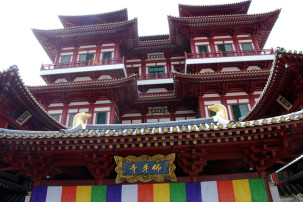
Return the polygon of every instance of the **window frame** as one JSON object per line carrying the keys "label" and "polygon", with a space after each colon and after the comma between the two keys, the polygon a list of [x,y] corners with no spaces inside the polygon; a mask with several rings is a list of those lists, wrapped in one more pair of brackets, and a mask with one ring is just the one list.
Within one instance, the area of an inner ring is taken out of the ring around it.
{"label": "window frame", "polygon": [[[235,121],[239,121],[241,117],[245,116],[249,111],[249,109],[248,104],[244,103],[238,103],[236,104],[231,104],[230,107],[231,105],[231,110],[233,117],[233,118]],[[235,106],[239,106],[238,107],[240,114],[240,116],[236,118],[235,116],[235,112],[233,107]],[[240,105],[243,106],[245,105],[246,107],[246,113],[242,114],[241,110]]]}

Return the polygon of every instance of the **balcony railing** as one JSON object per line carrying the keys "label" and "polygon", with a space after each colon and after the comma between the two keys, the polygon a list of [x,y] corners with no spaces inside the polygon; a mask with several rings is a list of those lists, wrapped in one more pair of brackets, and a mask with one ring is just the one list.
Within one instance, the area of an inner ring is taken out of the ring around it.
{"label": "balcony railing", "polygon": [[139,75],[138,80],[142,80],[157,79],[161,79],[172,78],[172,74],[170,73],[149,73],[151,74],[141,75],[143,74]]}
{"label": "balcony railing", "polygon": [[262,50],[243,50],[239,51],[239,53],[236,51],[226,51],[210,52],[192,53],[185,53],[186,59],[193,59],[206,58],[225,57],[245,56],[264,55],[271,55],[275,52],[274,51],[273,49],[264,49]]}
{"label": "balcony railing", "polygon": [[42,70],[51,70],[55,69],[72,68],[79,67],[94,66],[109,65],[120,64],[124,64],[124,56],[123,58],[107,59],[103,59],[99,61],[94,60],[80,61],[75,62],[59,63],[57,65],[51,64],[42,64],[41,69]]}

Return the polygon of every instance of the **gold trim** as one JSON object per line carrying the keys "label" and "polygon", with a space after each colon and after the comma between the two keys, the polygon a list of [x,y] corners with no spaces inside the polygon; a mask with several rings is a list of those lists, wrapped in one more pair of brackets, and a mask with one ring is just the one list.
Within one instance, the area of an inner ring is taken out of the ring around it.
{"label": "gold trim", "polygon": [[[167,155],[168,156],[158,154],[153,156],[144,155],[139,157],[131,156],[122,157],[120,156],[114,156],[115,161],[117,166],[116,166],[115,170],[117,173],[116,181],[115,182],[116,184],[121,183],[126,181],[130,183],[133,183],[139,181],[144,182],[148,182],[154,180],[158,182],[161,182],[165,180],[177,181],[177,178],[174,172],[176,168],[176,167],[173,162],[174,162],[175,158],[175,153],[174,153]],[[123,169],[122,164],[123,162],[127,163],[138,162],[155,161],[156,164],[160,161],[164,161],[164,160],[168,161],[169,165],[169,173],[167,174],[163,174],[155,175],[157,174],[137,175],[130,175],[124,176],[123,173]]]}

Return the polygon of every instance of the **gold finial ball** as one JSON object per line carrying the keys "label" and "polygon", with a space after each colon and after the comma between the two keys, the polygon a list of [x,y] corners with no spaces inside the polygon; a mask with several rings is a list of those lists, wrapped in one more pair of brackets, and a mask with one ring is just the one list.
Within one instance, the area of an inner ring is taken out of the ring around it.
{"label": "gold finial ball", "polygon": [[187,130],[188,129],[184,126],[182,126],[181,130],[183,131],[181,132],[186,132]]}
{"label": "gold finial ball", "polygon": [[154,131],[154,133],[159,133],[159,128],[155,128]]}

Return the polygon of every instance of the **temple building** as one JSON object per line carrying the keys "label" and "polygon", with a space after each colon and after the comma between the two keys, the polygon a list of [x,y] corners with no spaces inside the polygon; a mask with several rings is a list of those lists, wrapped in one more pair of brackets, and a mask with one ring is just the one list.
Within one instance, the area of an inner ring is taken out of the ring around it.
{"label": "temple building", "polygon": [[33,33],[53,63],[41,65],[40,75],[48,85],[38,86],[25,86],[20,77],[17,66],[13,66],[0,74],[0,188],[0,199],[16,201],[111,201],[249,201],[276,201],[280,200],[273,188],[269,186],[267,176],[300,155],[303,150],[303,70],[303,52],[288,51],[282,48],[263,49],[268,37],[279,15],[280,10],[257,14],[247,14],[251,0],[222,5],[178,5],[179,17],[168,16],[169,35],[138,36],[138,19],[128,19],[127,9],[100,14],[76,16],[58,16],[64,28],[52,30],[33,29]]}

